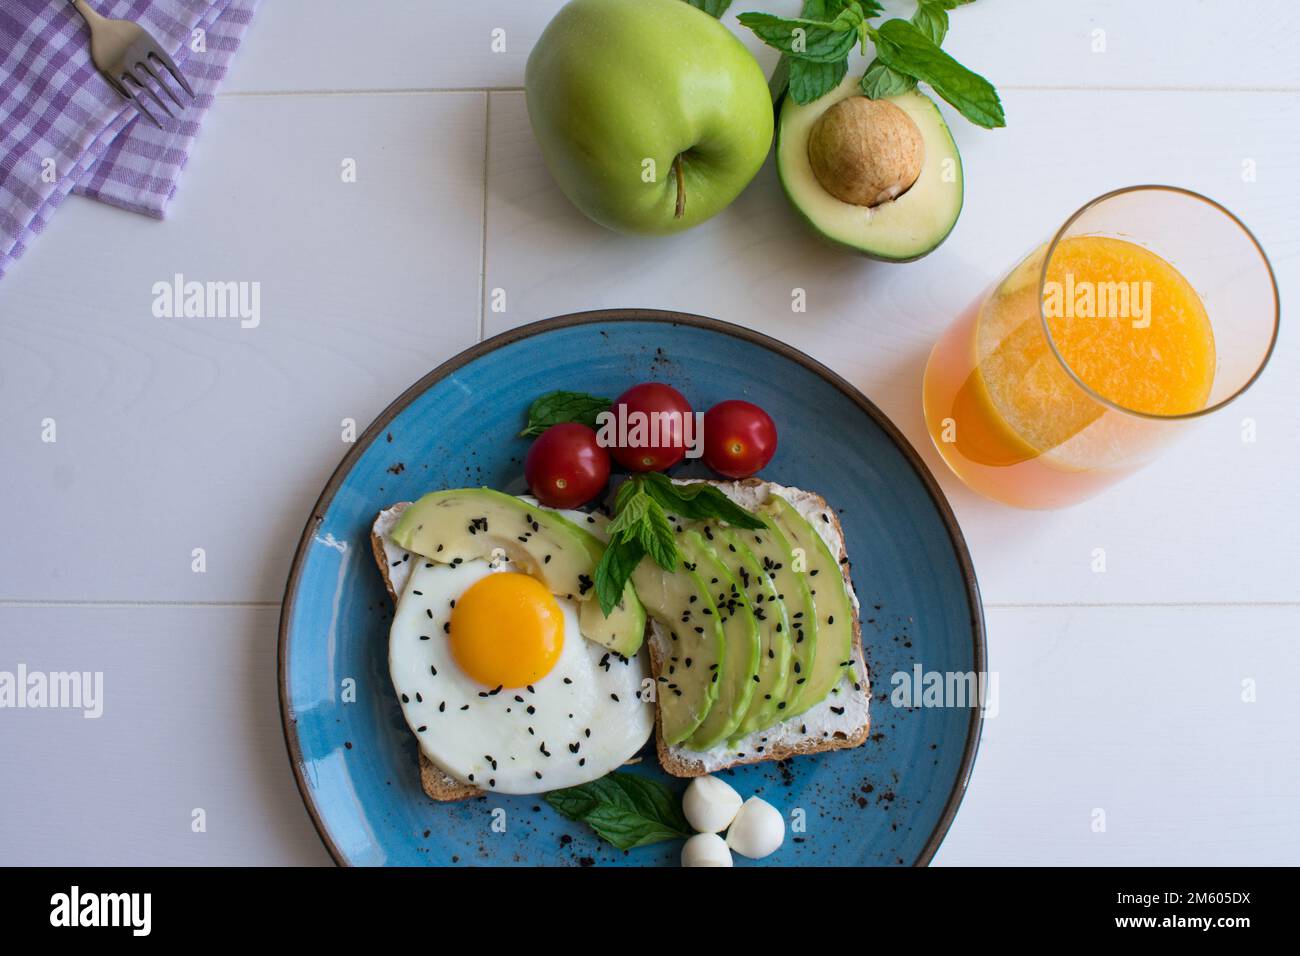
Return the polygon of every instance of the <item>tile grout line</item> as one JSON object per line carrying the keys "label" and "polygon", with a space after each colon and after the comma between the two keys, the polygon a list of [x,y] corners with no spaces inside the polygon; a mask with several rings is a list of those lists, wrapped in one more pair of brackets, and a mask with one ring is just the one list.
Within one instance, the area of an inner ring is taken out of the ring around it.
{"label": "tile grout line", "polygon": [[[524,92],[523,86],[477,87],[382,88],[368,89],[335,89],[253,90],[217,92],[217,98],[268,98],[281,97],[408,96],[505,92],[514,93]],[[1237,93],[1288,94],[1300,92],[1300,86],[1209,86],[1071,85],[999,84],[999,90],[1021,92],[1116,92],[1183,93]]]}
{"label": "tile grout line", "polygon": [[487,223],[488,217],[488,182],[491,90],[484,93],[484,142],[482,176],[482,194],[480,264],[480,283],[478,341],[482,342],[485,338],[486,310]]}

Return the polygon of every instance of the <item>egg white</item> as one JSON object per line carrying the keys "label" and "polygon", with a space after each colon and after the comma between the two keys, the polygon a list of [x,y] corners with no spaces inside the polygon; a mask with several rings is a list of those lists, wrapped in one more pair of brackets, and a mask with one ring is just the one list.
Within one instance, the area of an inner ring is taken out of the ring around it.
{"label": "egg white", "polygon": [[509,562],[468,561],[454,567],[412,556],[410,573],[390,630],[389,670],[406,719],[427,758],[449,775],[487,791],[511,794],[537,793],[588,782],[614,770],[640,750],[654,729],[654,704],[640,698],[649,673],[645,651],[628,660],[581,636],[576,602],[556,597],[563,616],[564,636],[562,651],[552,670],[528,688],[502,689],[484,687],[463,672],[453,657],[444,625],[449,625],[453,601],[488,574],[519,570]]}

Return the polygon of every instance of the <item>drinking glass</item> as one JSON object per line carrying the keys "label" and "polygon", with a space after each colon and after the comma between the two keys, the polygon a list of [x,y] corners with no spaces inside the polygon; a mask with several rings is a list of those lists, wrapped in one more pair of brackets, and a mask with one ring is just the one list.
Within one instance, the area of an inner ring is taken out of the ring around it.
{"label": "drinking glass", "polygon": [[1246,226],[1222,205],[1187,189],[1146,184],[1117,190],[1088,202],[958,318],[934,346],[924,374],[923,399],[926,423],[935,447],[954,473],[975,491],[995,500],[1026,508],[1057,508],[1082,501],[1146,464],[1192,423],[1224,408],[1256,382],[1271,356],[1278,333],[1279,297],[1273,270],[1260,244]]}

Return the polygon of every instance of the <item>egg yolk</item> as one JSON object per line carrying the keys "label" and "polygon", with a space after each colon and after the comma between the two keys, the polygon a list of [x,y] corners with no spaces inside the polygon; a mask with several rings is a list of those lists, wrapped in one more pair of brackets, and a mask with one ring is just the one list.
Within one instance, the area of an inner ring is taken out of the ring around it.
{"label": "egg yolk", "polygon": [[457,600],[450,619],[450,647],[457,664],[474,680],[489,688],[519,688],[536,682],[553,668],[563,648],[563,617],[560,607],[545,585],[529,575],[512,572],[502,572],[488,575],[471,585]]}

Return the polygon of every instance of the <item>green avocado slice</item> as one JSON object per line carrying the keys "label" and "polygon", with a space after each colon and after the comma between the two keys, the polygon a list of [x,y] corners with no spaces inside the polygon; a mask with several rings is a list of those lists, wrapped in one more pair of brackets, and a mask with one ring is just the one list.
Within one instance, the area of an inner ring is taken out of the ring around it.
{"label": "green avocado slice", "polygon": [[768,553],[773,550],[772,536],[768,531],[709,527],[701,529],[716,556],[740,584],[757,622],[760,641],[760,657],[754,694],[740,725],[730,734],[732,740],[775,723],[786,706],[786,695],[790,678],[793,638],[786,606],[772,580],[751,548],[758,548]]}
{"label": "green avocado slice", "polygon": [[933,101],[916,89],[887,99],[905,112],[916,124],[924,144],[925,156],[920,176],[912,186],[896,198],[871,208],[841,201],[825,189],[814,174],[808,158],[808,142],[813,126],[823,113],[842,98],[862,95],[857,76],[852,71],[836,89],[804,106],[786,96],[777,126],[776,159],[778,175],[790,203],[819,235],[834,244],[879,260],[903,262],[917,259],[938,248],[955,226],[963,205],[964,183],[960,154],[948,128]]}
{"label": "green avocado slice", "polygon": [[720,679],[727,671],[722,623],[710,596],[708,587],[698,573],[683,566],[673,572],[665,571],[648,557],[638,563],[631,579],[647,613],[658,622],[669,638],[668,654],[661,662],[656,691],[659,707],[660,733],[667,744],[676,745],[691,735],[710,713],[719,695]]}
{"label": "green avocado slice", "polygon": [[[814,606],[816,651],[806,682],[792,686],[792,694],[782,715],[784,719],[803,713],[823,700],[853,665],[852,652],[854,609],[839,562],[820,535],[791,504],[779,495],[773,494],[761,509],[788,540],[795,558],[802,558],[791,566],[805,579]],[[821,515],[824,520],[829,521],[829,515]]]}
{"label": "green avocado slice", "polygon": [[725,565],[714,556],[705,539],[696,531],[688,530],[677,537],[685,567],[706,583],[713,604],[712,613],[720,620],[725,643],[724,657],[726,665],[718,679],[719,686],[717,699],[704,720],[686,742],[691,750],[706,751],[729,738],[744,718],[757,685],[760,651],[760,642],[757,621],[744,593]]}
{"label": "green avocado slice", "polygon": [[518,498],[487,488],[467,488],[433,492],[423,496],[407,508],[390,535],[400,547],[439,563],[457,564],[467,560],[491,558],[501,552],[527,573],[541,580],[553,594],[580,602],[579,625],[583,636],[628,658],[641,648],[645,631],[645,612],[630,582],[625,588],[620,602],[606,618],[594,597],[594,571],[606,547],[597,537],[555,512],[528,504]]}
{"label": "green avocado slice", "polygon": [[[779,720],[794,715],[790,711],[791,702],[795,700],[813,672],[818,646],[818,631],[817,616],[806,573],[796,570],[796,561],[789,541],[769,513],[759,510],[758,515],[767,526],[760,534],[762,541],[755,541],[751,547],[755,557],[773,585],[787,616],[790,641],[790,656],[787,679],[782,698],[784,705],[764,724],[747,718],[737,736],[768,727]],[[734,531],[742,536],[751,532]]]}

